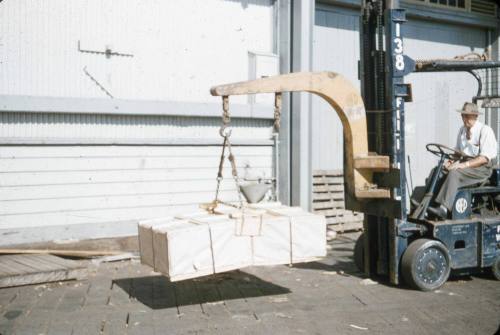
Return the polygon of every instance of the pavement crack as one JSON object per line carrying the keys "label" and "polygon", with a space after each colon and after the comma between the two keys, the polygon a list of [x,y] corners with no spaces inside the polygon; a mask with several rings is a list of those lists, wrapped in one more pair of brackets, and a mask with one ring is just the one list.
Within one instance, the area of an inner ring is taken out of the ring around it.
{"label": "pavement crack", "polygon": [[9,300],[9,303],[12,303],[19,295],[19,291],[17,291],[15,295]]}
{"label": "pavement crack", "polygon": [[356,300],[362,304],[362,305],[366,306],[368,305],[357,296],[355,294],[351,294]]}
{"label": "pavement crack", "polygon": [[106,325],[106,320],[102,320],[101,323],[99,332],[101,333],[99,334],[103,334],[104,333],[105,323]]}
{"label": "pavement crack", "polygon": [[178,301],[178,296],[177,287],[175,284],[173,287],[174,290],[172,291],[174,292],[175,304],[177,311],[177,316],[179,317],[183,314],[180,311]]}

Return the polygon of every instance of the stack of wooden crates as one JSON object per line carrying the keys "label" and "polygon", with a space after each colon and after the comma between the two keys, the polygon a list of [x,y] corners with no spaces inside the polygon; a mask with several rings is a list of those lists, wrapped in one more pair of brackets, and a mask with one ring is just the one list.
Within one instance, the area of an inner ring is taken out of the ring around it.
{"label": "stack of wooden crates", "polygon": [[337,232],[354,231],[363,229],[363,221],[364,217],[362,213],[355,212],[345,209],[344,192],[344,178],[342,170],[317,170],[313,172],[313,200],[312,207],[314,213],[325,215],[328,228]]}

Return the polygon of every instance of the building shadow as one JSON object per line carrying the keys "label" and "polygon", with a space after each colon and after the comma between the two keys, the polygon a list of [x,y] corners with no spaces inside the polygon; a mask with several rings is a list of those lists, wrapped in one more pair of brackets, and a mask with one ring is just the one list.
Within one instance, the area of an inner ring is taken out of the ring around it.
{"label": "building shadow", "polygon": [[170,282],[167,277],[160,275],[130,278],[124,278],[113,280],[113,286],[116,285],[129,294],[130,299],[134,299],[153,309],[177,308],[181,306],[193,305],[211,303],[222,303],[227,300],[244,299],[255,297],[286,294],[291,292],[289,289],[263,280],[255,276],[242,271],[234,271],[226,273],[176,282]]}

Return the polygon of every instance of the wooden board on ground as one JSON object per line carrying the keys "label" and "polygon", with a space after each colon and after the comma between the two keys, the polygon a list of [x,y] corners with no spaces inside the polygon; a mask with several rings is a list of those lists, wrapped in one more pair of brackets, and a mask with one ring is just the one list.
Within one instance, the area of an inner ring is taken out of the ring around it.
{"label": "wooden board on ground", "polygon": [[66,280],[75,279],[84,279],[87,275],[87,268],[79,262],[74,261],[47,254],[24,254],[22,255],[4,255],[0,256],[0,288],[26,285]]}

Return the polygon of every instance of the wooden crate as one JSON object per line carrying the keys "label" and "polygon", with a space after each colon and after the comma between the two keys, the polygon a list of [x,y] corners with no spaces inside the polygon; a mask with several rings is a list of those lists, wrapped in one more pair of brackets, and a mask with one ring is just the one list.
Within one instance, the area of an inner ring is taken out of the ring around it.
{"label": "wooden crate", "polygon": [[355,212],[345,209],[344,192],[344,179],[342,170],[317,170],[313,172],[313,193],[312,208],[314,213],[325,215],[328,228],[338,232],[352,231],[362,229],[364,217],[362,213]]}

